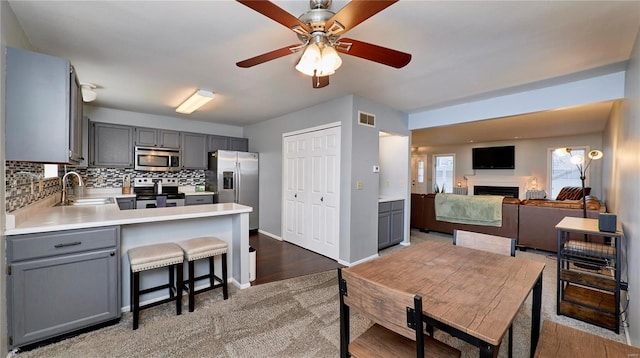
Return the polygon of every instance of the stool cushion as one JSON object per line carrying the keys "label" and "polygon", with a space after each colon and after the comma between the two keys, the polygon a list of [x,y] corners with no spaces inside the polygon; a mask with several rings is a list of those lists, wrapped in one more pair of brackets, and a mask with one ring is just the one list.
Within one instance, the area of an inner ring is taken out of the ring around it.
{"label": "stool cushion", "polygon": [[178,242],[184,252],[185,259],[188,261],[192,261],[227,253],[228,246],[226,242],[213,236],[206,237],[202,237],[194,238]]}
{"label": "stool cushion", "polygon": [[131,272],[137,272],[182,263],[184,259],[182,248],[174,243],[158,243],[160,244],[147,245],[133,248],[128,250],[128,255],[131,268]]}

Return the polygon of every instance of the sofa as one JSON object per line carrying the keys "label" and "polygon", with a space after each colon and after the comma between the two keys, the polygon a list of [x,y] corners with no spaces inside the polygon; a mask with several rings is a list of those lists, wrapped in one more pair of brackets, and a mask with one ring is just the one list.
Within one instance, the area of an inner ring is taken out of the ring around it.
{"label": "sofa", "polygon": [[435,231],[445,233],[452,234],[454,229],[457,229],[494,235],[512,238],[517,238],[518,230],[518,207],[521,201],[516,198],[510,198],[504,197],[502,205],[502,226],[500,227],[478,225],[462,224],[436,220],[435,207],[435,198],[436,194],[426,194],[424,198],[424,204],[425,226],[424,230],[429,231]]}
{"label": "sofa", "polygon": [[[522,200],[505,197],[502,203],[502,227],[462,224],[436,220],[435,209],[435,194],[412,194],[412,203],[411,226],[428,232],[433,231],[451,234],[457,229],[517,239],[517,245],[522,249],[530,248],[553,252],[557,252],[557,231],[555,227],[564,217],[583,217],[581,188],[568,187],[562,190],[555,200],[547,199],[536,199]],[[587,217],[597,219],[599,214],[607,210],[595,196],[586,196]]]}
{"label": "sofa", "polygon": [[[522,201],[519,207],[519,223],[517,244],[521,247],[557,252],[557,231],[554,227],[565,217],[583,217],[582,200],[562,200],[533,199]],[[590,196],[586,196],[587,212],[587,217],[597,219],[599,213],[605,212],[605,208],[596,197]]]}

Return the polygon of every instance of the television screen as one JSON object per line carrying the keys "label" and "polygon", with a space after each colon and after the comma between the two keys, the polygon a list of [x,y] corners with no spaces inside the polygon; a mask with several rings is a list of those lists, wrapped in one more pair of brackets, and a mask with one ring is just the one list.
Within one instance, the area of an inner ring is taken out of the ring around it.
{"label": "television screen", "polygon": [[472,148],[472,169],[515,169],[515,146],[502,146],[499,147]]}

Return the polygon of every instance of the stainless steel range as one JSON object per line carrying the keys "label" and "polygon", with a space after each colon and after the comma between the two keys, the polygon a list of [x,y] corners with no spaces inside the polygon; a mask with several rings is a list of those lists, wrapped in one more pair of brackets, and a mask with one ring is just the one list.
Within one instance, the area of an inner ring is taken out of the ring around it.
{"label": "stainless steel range", "polygon": [[185,202],[185,194],[178,192],[178,179],[170,178],[135,178],[133,182],[133,189],[136,196],[136,209],[154,208],[161,207],[167,207],[184,206]]}

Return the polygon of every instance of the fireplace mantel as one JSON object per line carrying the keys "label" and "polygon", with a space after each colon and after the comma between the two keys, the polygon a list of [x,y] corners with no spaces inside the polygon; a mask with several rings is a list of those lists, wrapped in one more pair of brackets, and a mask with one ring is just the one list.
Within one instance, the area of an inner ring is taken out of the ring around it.
{"label": "fireplace mantel", "polygon": [[498,176],[486,175],[480,176],[474,175],[476,176],[467,176],[468,195],[473,195],[475,186],[504,186],[519,187],[519,199],[526,199],[526,192],[533,177],[531,176]]}

